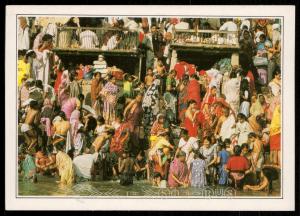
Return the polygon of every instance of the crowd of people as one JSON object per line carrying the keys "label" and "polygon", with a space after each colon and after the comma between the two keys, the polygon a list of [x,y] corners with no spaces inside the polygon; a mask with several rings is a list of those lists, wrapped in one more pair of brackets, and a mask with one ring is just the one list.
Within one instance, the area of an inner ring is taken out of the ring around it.
{"label": "crowd of people", "polygon": [[[59,184],[69,185],[86,180],[96,181],[117,180],[124,186],[133,184],[133,180],[146,180],[158,187],[201,187],[218,185],[225,186],[231,185],[240,189],[258,191],[272,189],[272,181],[278,179],[281,166],[281,101],[280,24],[271,19],[245,19],[239,25],[231,19],[226,19],[220,29],[231,31],[239,30],[240,64],[232,66],[229,59],[221,59],[208,70],[200,69],[201,65],[196,66],[180,60],[172,66],[162,51],[167,45],[163,43],[156,49],[153,37],[150,44],[154,59],[147,64],[145,80],[141,80],[128,72],[120,78],[109,72],[104,78],[98,70],[92,70],[91,84],[88,95],[83,93],[80,81],[88,78],[82,75],[83,66],[63,62],[52,50],[55,35],[43,30],[25,44],[19,43],[18,80],[19,93],[18,98],[19,129],[18,138],[20,172],[25,178],[38,182],[38,175],[59,176]],[[186,20],[170,19],[171,24],[182,26],[193,27],[196,19]],[[143,29],[160,29],[160,21],[156,20],[151,26],[142,17],[141,22]],[[25,32],[28,27],[25,17],[20,17],[20,31]],[[171,31],[160,31],[162,41],[166,36],[172,38]],[[207,28],[215,23],[210,20],[200,23]],[[133,19],[127,19],[129,26],[140,25]],[[140,46],[147,51],[149,47]],[[91,103],[86,102],[89,96]]]}

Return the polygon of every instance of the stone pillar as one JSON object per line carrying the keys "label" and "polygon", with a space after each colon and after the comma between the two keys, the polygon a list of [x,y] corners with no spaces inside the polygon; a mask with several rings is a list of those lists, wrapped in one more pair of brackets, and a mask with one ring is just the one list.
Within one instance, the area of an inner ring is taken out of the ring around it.
{"label": "stone pillar", "polygon": [[239,53],[237,52],[233,52],[231,56],[231,64],[232,66],[239,65]]}

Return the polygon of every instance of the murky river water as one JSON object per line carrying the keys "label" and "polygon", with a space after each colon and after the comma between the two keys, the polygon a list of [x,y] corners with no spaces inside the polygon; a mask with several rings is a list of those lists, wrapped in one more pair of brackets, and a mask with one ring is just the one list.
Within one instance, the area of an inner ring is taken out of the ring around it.
{"label": "murky river water", "polygon": [[214,187],[208,187],[201,189],[191,188],[169,189],[170,188],[162,189],[156,188],[146,181],[134,181],[134,185],[130,186],[121,186],[118,181],[87,181],[78,183],[70,187],[62,187],[57,185],[56,181],[59,178],[55,177],[40,176],[39,174],[37,183],[32,183],[27,181],[23,181],[22,178],[19,178],[19,195],[24,196],[108,196],[106,197],[115,196],[189,196],[226,196],[230,197],[235,196],[280,196],[280,183],[278,180],[273,182],[273,191],[271,195],[266,192],[249,192],[237,191],[229,187],[222,187],[218,186]]}

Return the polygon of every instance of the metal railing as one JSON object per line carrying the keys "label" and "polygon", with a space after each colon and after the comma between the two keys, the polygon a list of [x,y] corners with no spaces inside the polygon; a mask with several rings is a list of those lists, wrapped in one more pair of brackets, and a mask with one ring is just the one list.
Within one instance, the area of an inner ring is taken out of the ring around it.
{"label": "metal railing", "polygon": [[130,31],[122,29],[116,28],[106,28],[84,27],[57,27],[57,34],[55,44],[55,48],[58,49],[96,50],[109,51],[137,51],[138,43],[139,43],[138,36],[139,35],[137,31]]}
{"label": "metal railing", "polygon": [[223,47],[229,47],[238,48],[239,44],[238,40],[239,36],[238,31],[229,31],[207,30],[200,30],[194,29],[196,30],[173,30],[173,34],[174,34],[172,42],[172,45],[187,46],[195,46],[193,47],[202,46]]}

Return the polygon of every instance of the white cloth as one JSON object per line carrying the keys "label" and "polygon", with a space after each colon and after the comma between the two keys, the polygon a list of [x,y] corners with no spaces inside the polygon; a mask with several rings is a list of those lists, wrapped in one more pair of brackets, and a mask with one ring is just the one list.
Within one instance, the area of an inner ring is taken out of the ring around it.
{"label": "white cloth", "polygon": [[107,44],[107,48],[108,50],[112,50],[115,49],[118,43],[117,38],[116,40],[116,35],[113,36],[108,40]]}
{"label": "white cloth", "polygon": [[[229,22],[225,22],[220,28],[220,31],[236,31],[238,30],[237,26],[234,22],[230,21],[227,21]],[[235,34],[227,34],[227,43],[230,44],[235,44],[237,43],[237,39]],[[220,42],[221,44],[223,43],[221,42]]]}
{"label": "white cloth", "polygon": [[73,163],[75,168],[76,175],[79,177],[82,177],[87,179],[91,179],[91,174],[92,168],[94,163],[96,163],[98,157],[98,153],[93,153],[95,154],[86,154],[80,155],[76,157],[73,159]]}
{"label": "white cloth", "polygon": [[134,20],[130,20],[124,24],[124,28],[127,28],[131,31],[137,31],[139,27],[138,22],[137,24]]}
{"label": "white cloth", "polygon": [[25,27],[25,29],[22,29],[20,26],[18,29],[18,50],[28,50],[30,45],[29,34],[29,27]]}
{"label": "white cloth", "polygon": [[40,52],[36,50],[35,53],[36,53],[36,57],[33,61],[33,73],[34,73],[37,80],[42,80],[43,84],[49,84],[50,76],[50,63],[49,56],[51,51],[48,50],[44,50],[43,52]]}
{"label": "white cloth", "polygon": [[260,37],[259,39],[260,36],[266,34],[264,32],[260,31],[258,31],[257,33],[256,31],[255,38],[256,43],[259,43],[260,41]]}
{"label": "white cloth", "polygon": [[186,153],[186,162],[189,169],[190,165],[194,159],[194,152],[193,154],[192,150],[196,150],[199,149],[198,139],[194,137],[190,137],[187,142],[182,137],[180,140],[178,146],[182,151]]}
{"label": "white cloth", "polygon": [[226,139],[230,139],[233,134],[235,133],[235,130],[236,129],[232,128],[235,123],[235,119],[233,115],[231,114],[223,123],[220,130],[220,136],[223,142]]}
{"label": "white cloth", "polygon": [[249,29],[250,31],[250,21],[248,20],[243,20],[240,26],[240,29],[243,29],[244,26],[246,26],[248,31]]}
{"label": "white cloth", "polygon": [[232,109],[233,109],[236,114],[239,108],[240,94],[240,79],[238,78],[232,78],[225,83],[224,88],[224,95],[226,96],[226,100],[230,105]]}
{"label": "white cloth", "polygon": [[28,124],[25,123],[21,125],[21,132],[24,133],[32,129],[32,126]]}
{"label": "white cloth", "polygon": [[272,40],[273,46],[278,40],[280,43],[281,39],[281,33],[277,30],[273,30],[272,36]]}
{"label": "white cloth", "polygon": [[226,22],[221,26],[219,30],[222,31],[236,31],[238,30],[237,26],[234,22],[230,21]]}
{"label": "white cloth", "polygon": [[271,89],[272,94],[275,96],[277,96],[281,94],[281,86],[276,83],[272,81],[269,83],[269,86]]}
{"label": "white cloth", "polygon": [[97,36],[96,33],[89,30],[87,30],[79,34],[79,40],[81,45],[80,47],[84,49],[92,49],[99,45],[99,41]]}
{"label": "white cloth", "polygon": [[[176,23],[175,28],[177,30],[188,30],[189,28],[189,24],[185,22],[181,22],[177,24]],[[167,32],[171,32],[172,34],[173,30],[173,26],[175,25],[170,25],[167,30]]]}
{"label": "white cloth", "polygon": [[247,143],[248,139],[248,134],[253,131],[250,125],[247,121],[245,121],[242,123],[238,122],[236,125],[236,133],[238,136],[238,145],[240,145],[240,147],[243,143]]}

